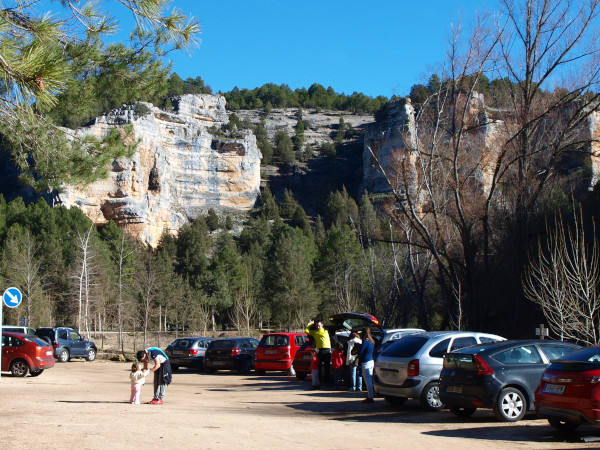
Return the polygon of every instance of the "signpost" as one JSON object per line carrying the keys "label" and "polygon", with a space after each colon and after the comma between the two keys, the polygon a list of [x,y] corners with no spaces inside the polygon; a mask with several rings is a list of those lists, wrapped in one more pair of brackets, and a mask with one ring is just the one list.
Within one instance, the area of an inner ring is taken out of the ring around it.
{"label": "signpost", "polygon": [[[10,287],[4,291],[3,296],[3,302],[5,306],[12,308],[16,308],[22,302],[23,296],[21,292],[18,288],[14,287]],[[0,326],[3,322],[3,308],[0,304]],[[1,367],[2,355],[2,351],[0,348],[0,365]]]}
{"label": "signpost", "polygon": [[542,341],[545,337],[549,336],[549,329],[544,326],[544,324],[540,324],[539,328],[536,328],[536,336],[540,336],[540,338]]}

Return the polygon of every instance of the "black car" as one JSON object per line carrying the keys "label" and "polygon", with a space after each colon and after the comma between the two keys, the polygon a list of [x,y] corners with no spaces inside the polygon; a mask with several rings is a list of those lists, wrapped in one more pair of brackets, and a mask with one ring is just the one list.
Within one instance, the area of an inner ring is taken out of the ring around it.
{"label": "black car", "polygon": [[97,347],[93,342],[85,340],[77,331],[72,328],[66,327],[43,327],[36,329],[35,334],[43,340],[49,343],[54,348],[54,357],[61,362],[67,362],[72,358],[84,358],[91,362],[96,359],[97,351]]}
{"label": "black car", "polygon": [[202,370],[204,370],[204,359],[206,350],[213,338],[198,337],[177,338],[167,346],[165,352],[169,358],[170,364],[173,371],[177,371],[180,367],[184,367]]}
{"label": "black car", "polygon": [[254,367],[254,362],[257,348],[259,341],[252,338],[234,337],[230,338],[216,339],[211,342],[206,350],[204,362],[205,370],[209,373],[214,373],[218,370],[236,370],[243,374],[249,374]]}
{"label": "black car", "polygon": [[492,408],[497,418],[502,421],[513,422],[520,420],[527,411],[534,408],[534,392],[540,382],[543,373],[550,362],[578,349],[579,345],[566,342],[547,340],[513,340],[494,343],[477,345],[446,354],[440,376],[439,397],[455,414],[461,417],[467,417],[473,414],[477,408]]}

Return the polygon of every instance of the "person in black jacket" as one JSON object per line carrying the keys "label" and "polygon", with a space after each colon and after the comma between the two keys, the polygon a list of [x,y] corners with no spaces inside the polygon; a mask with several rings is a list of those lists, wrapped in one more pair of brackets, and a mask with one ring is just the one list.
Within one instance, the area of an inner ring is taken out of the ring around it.
{"label": "person in black jacket", "polygon": [[159,348],[153,347],[138,351],[136,356],[139,361],[144,363],[144,370],[148,370],[148,363],[151,359],[154,364],[153,368],[149,370],[150,373],[154,373],[154,398],[147,404],[162,404],[164,397],[166,385],[169,385],[172,379],[172,372],[168,356]]}

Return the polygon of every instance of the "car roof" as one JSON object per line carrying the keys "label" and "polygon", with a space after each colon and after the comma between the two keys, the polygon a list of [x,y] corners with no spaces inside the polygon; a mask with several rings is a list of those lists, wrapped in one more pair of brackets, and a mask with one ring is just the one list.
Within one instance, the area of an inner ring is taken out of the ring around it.
{"label": "car roof", "polygon": [[497,342],[479,344],[462,349],[456,350],[457,353],[473,354],[483,352],[487,352],[499,350],[508,349],[525,345],[556,345],[554,344],[576,347],[580,347],[580,345],[565,341],[533,339],[525,339],[523,340],[508,340]]}
{"label": "car roof", "polygon": [[491,333],[482,332],[462,331],[430,331],[423,334],[428,337],[447,336],[454,336],[458,335],[471,336],[485,336],[496,337],[504,340],[506,339],[502,337]]}
{"label": "car roof", "polygon": [[306,335],[306,333],[302,332],[270,332],[268,333],[264,333],[262,336],[281,335],[291,336],[294,335]]}
{"label": "car roof", "polygon": [[396,332],[415,331],[421,332],[425,333],[426,331],[422,329],[418,328],[395,328],[391,329],[384,329],[383,332],[387,334],[395,333]]}

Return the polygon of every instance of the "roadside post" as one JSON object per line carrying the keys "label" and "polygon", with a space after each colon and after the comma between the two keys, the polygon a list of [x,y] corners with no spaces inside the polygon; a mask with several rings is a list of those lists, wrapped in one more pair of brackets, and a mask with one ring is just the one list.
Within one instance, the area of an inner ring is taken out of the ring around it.
{"label": "roadside post", "polygon": [[[10,308],[15,308],[20,305],[23,297],[21,292],[18,288],[14,287],[9,287],[4,291],[3,296],[3,304]],[[0,327],[3,323],[3,308],[0,304]],[[2,363],[2,349],[0,348],[0,368]],[[0,342],[0,347],[2,346],[2,342]],[[1,371],[0,373],[0,380],[1,378]]]}
{"label": "roadside post", "polygon": [[536,328],[536,335],[540,337],[541,340],[544,340],[545,337],[549,336],[549,329],[545,327],[545,325],[544,324],[540,324],[539,328]]}

